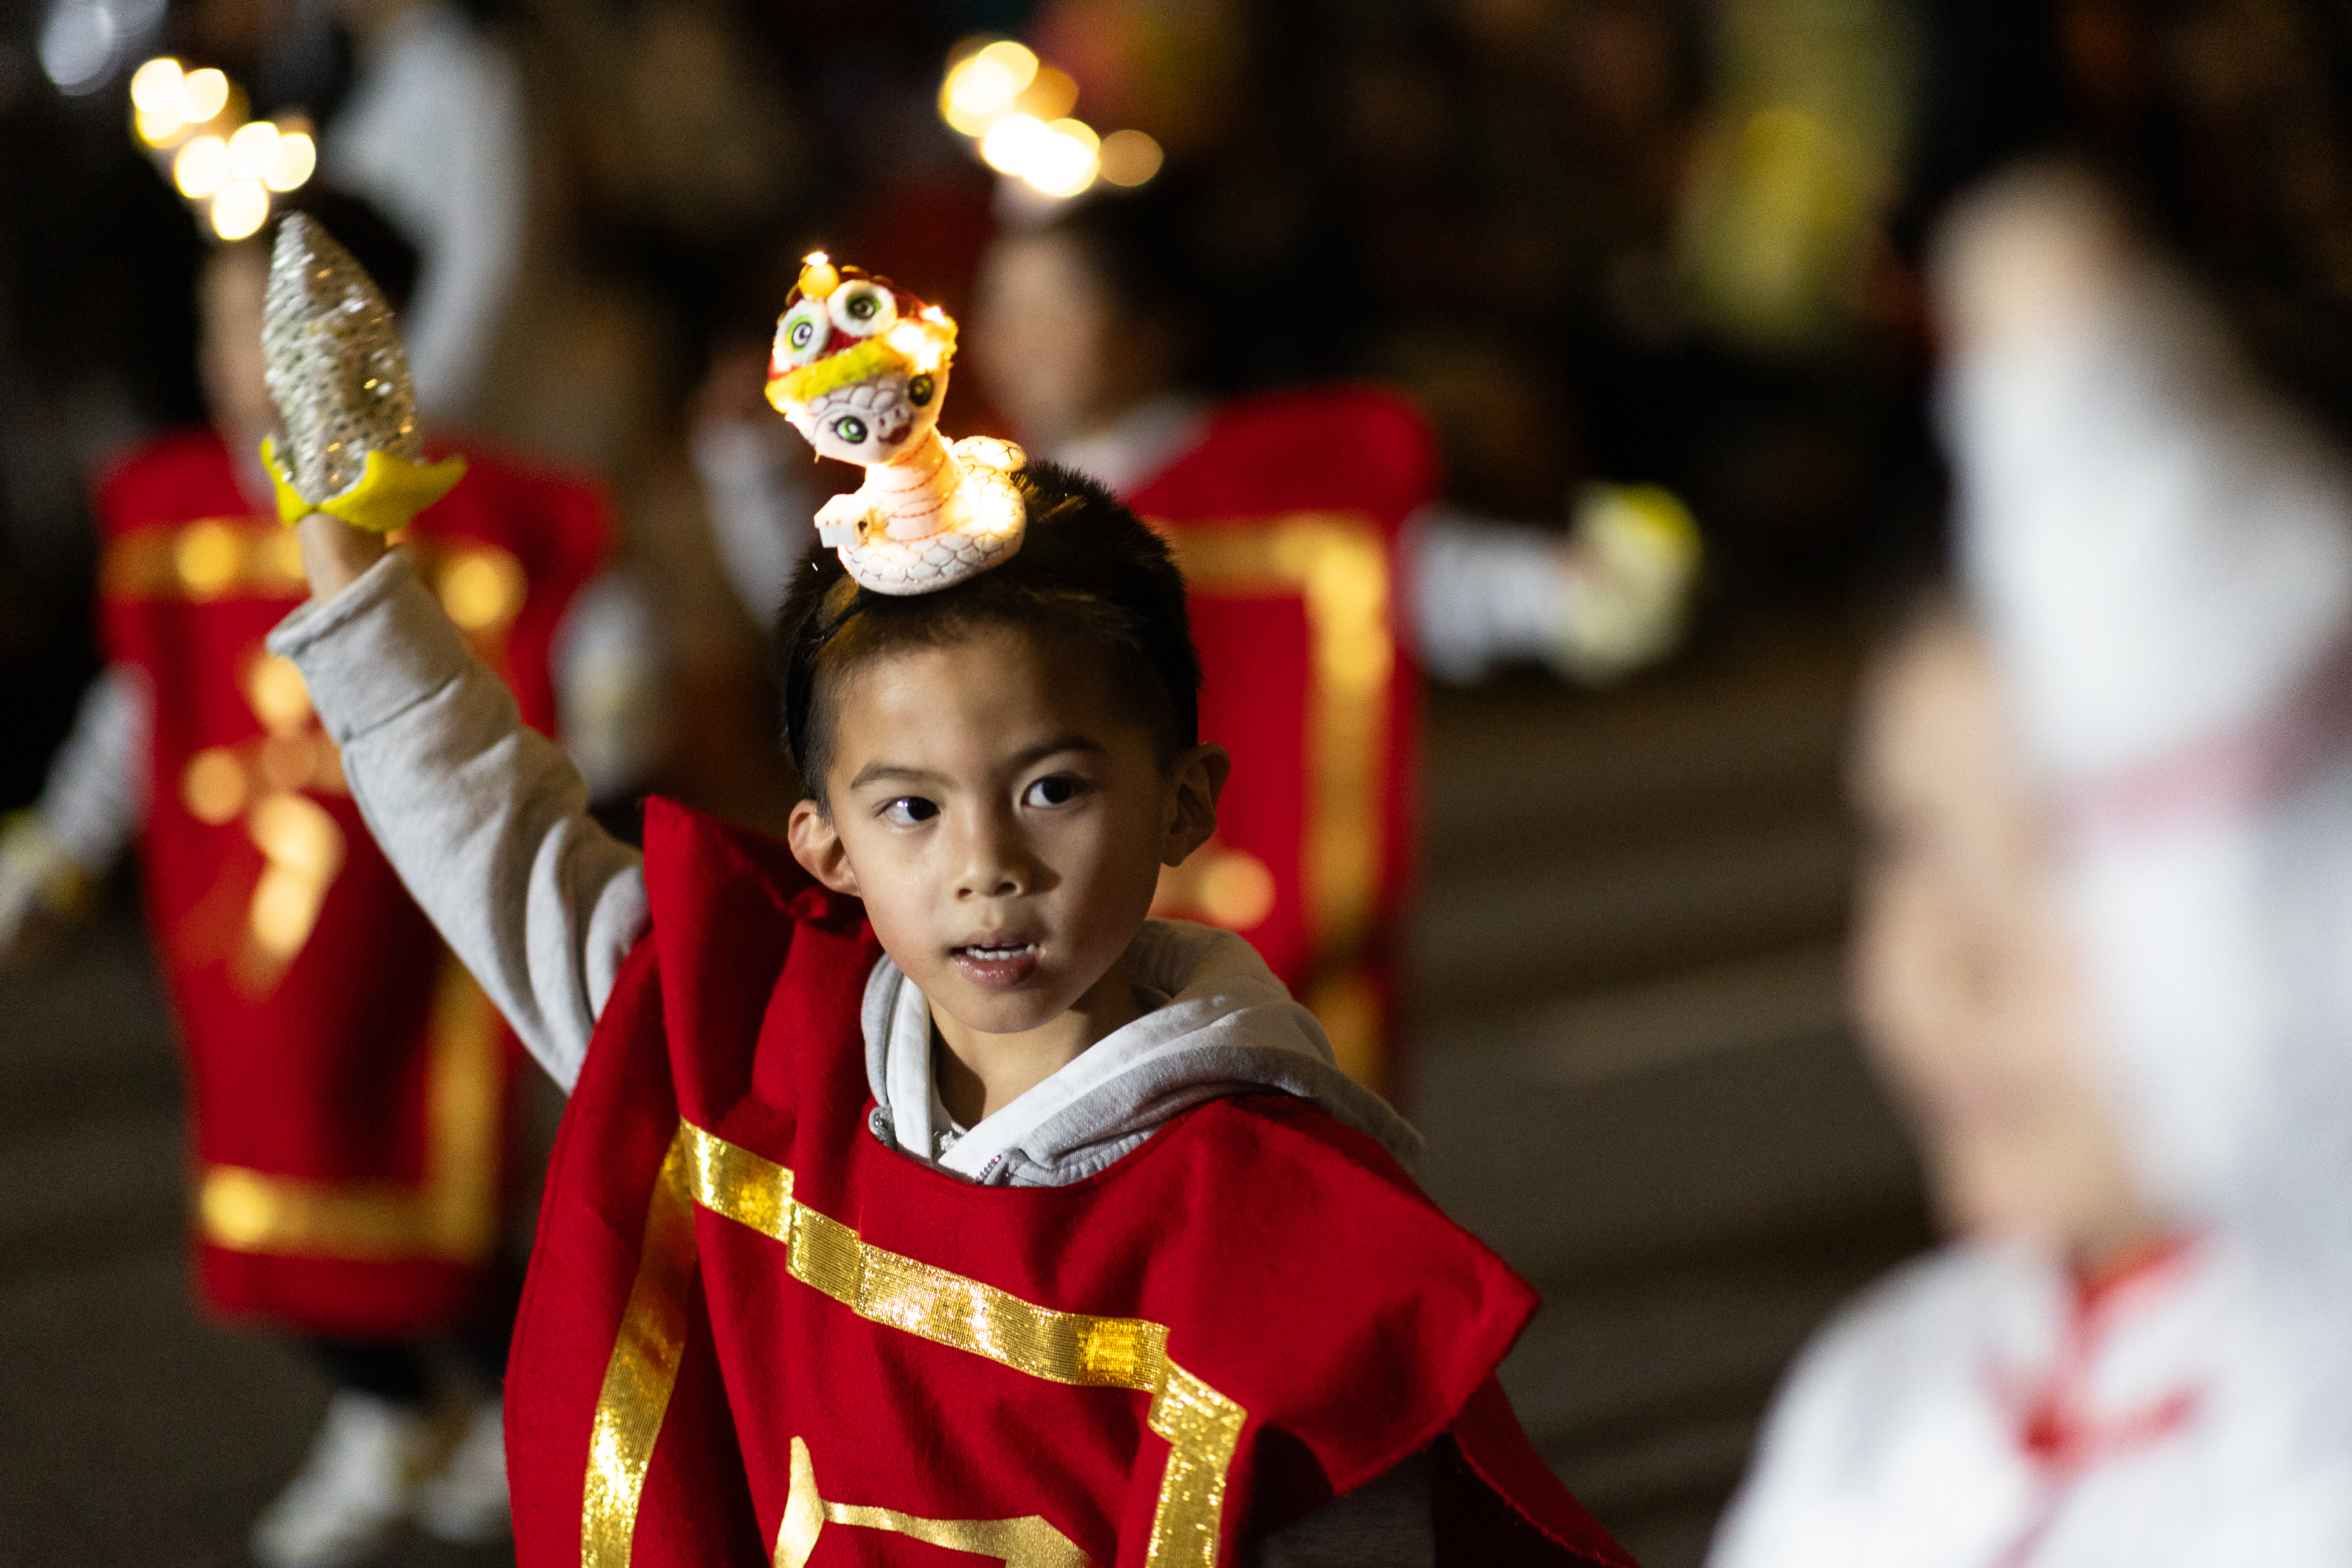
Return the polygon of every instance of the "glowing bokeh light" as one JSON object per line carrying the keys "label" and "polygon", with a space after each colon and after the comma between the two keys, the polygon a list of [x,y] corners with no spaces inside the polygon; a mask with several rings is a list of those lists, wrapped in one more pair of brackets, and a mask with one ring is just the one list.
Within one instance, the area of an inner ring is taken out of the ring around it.
{"label": "glowing bokeh light", "polygon": [[1040,67],[1035,55],[1020,44],[1000,39],[953,64],[941,85],[940,113],[951,127],[966,136],[983,136],[995,121],[1013,111],[1015,100],[1038,78]]}
{"label": "glowing bokeh light", "polygon": [[1045,125],[1032,116],[1010,113],[997,120],[980,139],[979,149],[982,160],[1000,174],[1018,177],[1024,176],[1039,142],[1048,134]]}
{"label": "glowing bokeh light", "polygon": [[298,188],[310,179],[316,167],[317,156],[315,142],[311,136],[300,130],[279,133],[274,144],[273,161],[266,175],[266,183],[272,191],[286,192]]}
{"label": "glowing bokeh light", "polygon": [[232,177],[242,180],[260,180],[274,169],[279,132],[276,125],[268,121],[249,122],[238,128],[229,138],[227,143],[228,168]]}
{"label": "glowing bokeh light", "polygon": [[1068,73],[1049,66],[1038,68],[1033,80],[1019,92],[1013,104],[1015,110],[1048,122],[1068,116],[1076,106],[1078,96],[1078,84]]}
{"label": "glowing bokeh light", "polygon": [[944,75],[940,90],[940,113],[950,126],[973,141],[981,159],[997,173],[1020,181],[1048,200],[1065,200],[1080,195],[1099,180],[1127,188],[1143,184],[1159,174],[1165,157],[1158,142],[1140,130],[1119,131],[1106,140],[1071,113],[1079,97],[1078,82],[1066,72],[1041,62],[1033,51],[1013,40],[1000,39],[954,59]]}
{"label": "glowing bokeh light", "polygon": [[1010,90],[1016,93],[1025,88],[1034,78],[1039,68],[1039,61],[1034,53],[1024,46],[1012,40],[998,40],[985,47],[972,57],[973,62],[987,68],[1002,72],[1010,81]]}
{"label": "glowing bokeh light", "polygon": [[1031,144],[1027,165],[1020,174],[1034,187],[1048,196],[1068,198],[1082,193],[1094,183],[1097,173],[1099,139],[1083,121],[1065,118],[1044,127],[1044,133]]}
{"label": "glowing bokeh light", "polygon": [[167,111],[177,118],[180,90],[184,73],[178,59],[166,56],[147,60],[133,73],[130,84],[131,100],[141,113],[161,117]]}
{"label": "glowing bokeh light", "polygon": [[120,39],[116,18],[107,6],[93,0],[55,0],[40,29],[37,48],[44,72],[59,91],[68,96],[81,96],[95,89],[110,77],[117,62]]}
{"label": "glowing bokeh light", "polygon": [[179,84],[178,107],[183,120],[190,125],[200,125],[210,121],[226,107],[230,92],[227,78],[218,68],[205,68],[185,74]]}
{"label": "glowing bokeh light", "polygon": [[183,195],[194,201],[213,195],[229,177],[226,143],[217,135],[201,135],[191,140],[180,149],[172,164],[174,184]]}
{"label": "glowing bokeh light", "polygon": [[1123,187],[1135,187],[1145,184],[1157,174],[1164,161],[1164,154],[1157,141],[1139,130],[1119,130],[1104,138],[1097,153],[1101,178],[1108,184]]}
{"label": "glowing bokeh light", "polygon": [[237,179],[223,186],[213,200],[210,219],[216,234],[225,241],[243,240],[256,233],[266,220],[269,208],[268,194],[258,179]]}
{"label": "glowing bokeh light", "polygon": [[136,112],[135,120],[138,135],[149,147],[160,150],[167,148],[188,129],[178,111],[175,100],[173,105],[154,111],[142,110]]}

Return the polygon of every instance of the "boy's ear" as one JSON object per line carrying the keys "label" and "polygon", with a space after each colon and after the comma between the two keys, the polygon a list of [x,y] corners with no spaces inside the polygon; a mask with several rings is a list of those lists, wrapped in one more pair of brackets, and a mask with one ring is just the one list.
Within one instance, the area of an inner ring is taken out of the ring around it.
{"label": "boy's ear", "polygon": [[814,801],[803,799],[794,806],[788,824],[788,844],[796,860],[817,880],[831,890],[851,896],[861,896],[857,881],[836,828],[827,814]]}
{"label": "boy's ear", "polygon": [[1221,744],[1206,743],[1195,746],[1180,760],[1173,772],[1161,857],[1163,864],[1176,867],[1213,835],[1217,823],[1217,805],[1232,770],[1230,753]]}

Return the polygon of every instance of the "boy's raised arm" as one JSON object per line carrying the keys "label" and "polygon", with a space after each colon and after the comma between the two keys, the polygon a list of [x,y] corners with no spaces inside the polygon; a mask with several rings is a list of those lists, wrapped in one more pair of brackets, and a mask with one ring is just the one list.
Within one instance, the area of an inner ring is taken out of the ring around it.
{"label": "boy's raised arm", "polygon": [[586,789],[574,767],[555,744],[522,725],[513,697],[473,653],[400,553],[334,518],[315,512],[299,525],[315,597],[273,632],[268,646],[299,668],[328,735],[337,743],[354,801],[403,882],[549,1073],[567,1090],[576,1082],[593,1029],[624,958],[647,923],[640,857],[588,816]]}
{"label": "boy's raised arm", "polygon": [[462,474],[463,463],[424,461],[405,357],[392,313],[366,273],[321,229],[297,212],[286,218],[274,247],[263,328],[270,392],[283,419],[282,445],[264,443],[282,519],[296,522],[314,597],[272,633],[268,646],[299,668],[364,820],[408,889],[551,1075],[568,1090],[577,1080],[592,1031],[625,955],[648,924],[640,857],[593,822],[581,776],[555,745],[524,727],[511,694],[478,660],[385,536],[440,497]]}

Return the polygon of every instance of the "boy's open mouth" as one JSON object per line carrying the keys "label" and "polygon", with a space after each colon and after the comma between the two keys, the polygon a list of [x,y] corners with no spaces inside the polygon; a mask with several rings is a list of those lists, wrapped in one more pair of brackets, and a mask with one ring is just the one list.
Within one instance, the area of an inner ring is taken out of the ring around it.
{"label": "boy's open mouth", "polygon": [[968,943],[950,950],[950,959],[970,982],[984,990],[996,991],[1009,989],[1026,980],[1035,971],[1040,954],[1036,942],[993,939]]}

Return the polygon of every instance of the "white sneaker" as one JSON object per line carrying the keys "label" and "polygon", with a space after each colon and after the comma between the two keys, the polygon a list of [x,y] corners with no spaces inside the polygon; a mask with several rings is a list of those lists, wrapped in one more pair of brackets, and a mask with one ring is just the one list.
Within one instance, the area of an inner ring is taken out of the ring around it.
{"label": "white sneaker", "polygon": [[441,1468],[419,1488],[415,1501],[415,1517],[425,1531],[439,1541],[459,1544],[479,1544],[508,1537],[512,1528],[504,1444],[502,1401],[494,1396],[475,1405],[459,1440]]}
{"label": "white sneaker", "polygon": [[369,1394],[343,1389],[334,1395],[303,1467],[258,1519],[250,1536],[253,1554],[265,1568],[351,1568],[375,1554],[389,1542],[408,1512],[418,1475],[429,1451],[430,1424],[425,1413]]}

